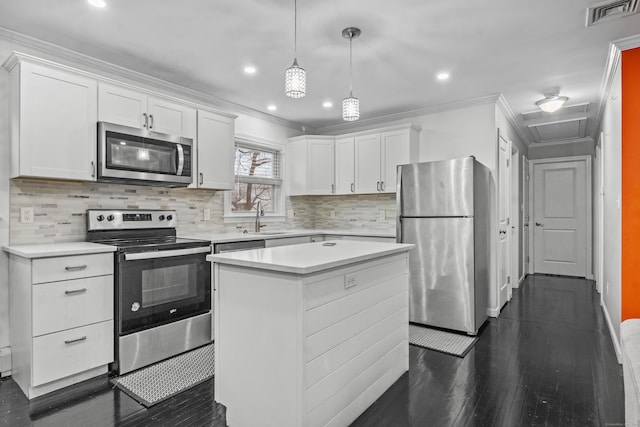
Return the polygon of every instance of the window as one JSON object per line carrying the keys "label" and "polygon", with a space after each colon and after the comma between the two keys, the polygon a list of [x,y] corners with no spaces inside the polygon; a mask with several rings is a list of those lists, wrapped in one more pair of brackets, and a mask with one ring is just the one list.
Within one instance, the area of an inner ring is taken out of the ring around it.
{"label": "window", "polygon": [[281,216],[283,203],[281,190],[282,180],[280,175],[281,165],[281,150],[275,147],[249,143],[244,141],[236,142],[234,167],[235,175],[235,188],[226,194],[229,196],[225,198],[225,212],[228,217],[254,216],[259,202],[260,209],[264,216]]}

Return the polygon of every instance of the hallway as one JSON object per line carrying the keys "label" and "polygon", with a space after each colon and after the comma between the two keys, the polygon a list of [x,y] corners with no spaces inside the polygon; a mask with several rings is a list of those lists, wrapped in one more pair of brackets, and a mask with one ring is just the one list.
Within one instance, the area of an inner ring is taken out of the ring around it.
{"label": "hallway", "polygon": [[[624,426],[624,402],[621,366],[617,362],[593,282],[581,279],[537,275],[529,277],[502,311],[499,319],[490,319],[481,332],[479,341],[464,359],[410,346],[410,371],[399,380],[352,425],[357,426],[437,427],[456,426]],[[0,425],[21,426],[141,426],[224,426],[224,408],[213,401],[213,380],[208,381],[146,410],[112,385],[103,377],[67,391],[59,392],[28,402],[11,378],[0,381]]]}

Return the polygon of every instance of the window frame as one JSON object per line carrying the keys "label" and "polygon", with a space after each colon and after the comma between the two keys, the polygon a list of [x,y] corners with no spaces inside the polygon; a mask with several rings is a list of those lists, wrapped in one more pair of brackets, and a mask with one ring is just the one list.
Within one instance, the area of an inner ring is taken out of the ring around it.
{"label": "window frame", "polygon": [[[234,186],[238,182],[235,172],[235,159],[237,147],[239,145],[260,150],[278,152],[278,156],[280,177],[280,184],[274,184],[272,204],[274,208],[273,212],[266,212],[260,218],[261,222],[274,222],[286,219],[285,212],[285,159],[285,146],[273,142],[250,137],[235,137],[233,155],[233,162]],[[224,192],[224,223],[245,222],[256,217],[256,211],[246,212],[235,212],[231,211],[231,194],[233,190],[228,190]]]}

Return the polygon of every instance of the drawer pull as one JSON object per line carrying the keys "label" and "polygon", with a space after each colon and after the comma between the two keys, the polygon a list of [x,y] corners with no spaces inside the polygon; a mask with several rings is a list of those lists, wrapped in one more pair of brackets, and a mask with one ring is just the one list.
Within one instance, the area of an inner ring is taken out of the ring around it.
{"label": "drawer pull", "polygon": [[75,339],[65,340],[65,344],[69,344],[77,342],[79,342],[83,341],[87,339],[87,336],[83,336]]}
{"label": "drawer pull", "polygon": [[76,271],[83,270],[87,268],[87,265],[81,265],[77,266],[66,266],[65,269],[67,271]]}
{"label": "drawer pull", "polygon": [[78,294],[83,293],[87,291],[87,288],[80,288],[82,289],[72,290],[65,290],[65,294],[68,295]]}

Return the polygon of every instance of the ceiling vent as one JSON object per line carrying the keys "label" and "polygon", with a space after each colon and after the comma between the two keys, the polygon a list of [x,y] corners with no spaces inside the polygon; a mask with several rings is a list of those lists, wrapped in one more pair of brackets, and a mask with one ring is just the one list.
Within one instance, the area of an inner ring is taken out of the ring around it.
{"label": "ceiling vent", "polygon": [[586,26],[589,26],[600,23],[610,21],[637,13],[638,13],[638,0],[618,0],[614,1],[609,1],[591,6],[587,10],[587,21]]}

